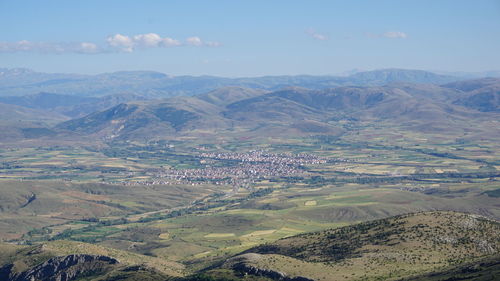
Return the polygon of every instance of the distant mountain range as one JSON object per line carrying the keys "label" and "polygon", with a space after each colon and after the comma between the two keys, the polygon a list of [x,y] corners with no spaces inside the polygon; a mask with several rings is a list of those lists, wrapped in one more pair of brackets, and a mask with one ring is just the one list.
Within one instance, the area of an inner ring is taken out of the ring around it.
{"label": "distant mountain range", "polygon": [[[22,69],[7,70],[0,70],[0,93],[5,93],[9,89],[16,93],[51,89],[55,92],[38,92],[33,94],[0,96],[0,108],[4,108],[0,124],[0,140],[62,135],[79,138],[85,136],[107,140],[158,139],[218,134],[256,136],[281,135],[341,134],[356,124],[382,122],[421,132],[460,131],[470,131],[471,121],[484,122],[498,119],[500,112],[500,78],[486,78],[456,81],[456,77],[439,75],[425,71],[390,69],[356,73],[346,77],[320,76],[285,76],[250,78],[193,77],[189,76],[173,77],[154,72],[122,72],[92,76],[74,75],[44,74]],[[490,129],[489,134],[496,132]]]}
{"label": "distant mountain range", "polygon": [[97,111],[86,116],[74,119],[58,124],[54,129],[58,131],[97,136],[108,139],[169,138],[185,135],[197,135],[201,133],[214,134],[224,132],[225,134],[276,135],[340,134],[348,129],[346,123],[355,124],[361,122],[384,122],[423,132],[434,132],[466,129],[472,120],[493,120],[499,116],[500,110],[499,95],[500,79],[482,79],[446,84],[442,86],[433,85],[401,83],[385,86],[363,87],[340,87],[322,90],[315,90],[293,87],[271,92],[237,87],[226,87],[205,94],[192,97],[179,97],[157,100],[122,103],[103,111]]}
{"label": "distant mountain range", "polygon": [[48,111],[66,116],[70,118],[81,117],[96,111],[103,110],[124,102],[144,100],[144,97],[132,94],[110,95],[99,97],[84,97],[76,95],[67,95],[41,92],[37,94],[21,96],[12,96],[0,97],[0,103],[20,106],[28,108]]}
{"label": "distant mountain range", "polygon": [[8,96],[31,95],[46,92],[59,94],[76,95],[83,97],[94,97],[118,94],[134,94],[143,96],[154,97],[188,96],[205,93],[225,86],[234,86],[266,90],[276,90],[290,86],[303,87],[311,89],[323,89],[342,86],[379,86],[397,82],[436,84],[442,84],[465,79],[463,76],[442,75],[420,70],[388,69],[360,72],[347,76],[314,76],[308,75],[286,76],[269,76],[249,78],[229,78],[210,76],[170,76],[162,73],[149,71],[126,71],[93,75],[42,73],[26,69],[10,69],[0,68],[0,96]]}

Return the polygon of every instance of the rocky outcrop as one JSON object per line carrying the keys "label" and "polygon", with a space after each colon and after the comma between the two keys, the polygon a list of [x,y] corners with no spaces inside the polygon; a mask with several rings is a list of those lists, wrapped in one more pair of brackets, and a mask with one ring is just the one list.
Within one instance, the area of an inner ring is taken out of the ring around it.
{"label": "rocky outcrop", "polygon": [[32,193],[27,199],[25,203],[20,206],[20,208],[24,208],[37,199],[36,194]]}
{"label": "rocky outcrop", "polygon": [[106,271],[114,265],[120,263],[116,259],[106,256],[78,254],[52,258],[30,269],[20,273],[12,272],[13,264],[6,265],[0,269],[0,279],[8,281],[68,281],[85,276],[89,276],[94,274],[98,274]]}
{"label": "rocky outcrop", "polygon": [[282,281],[314,281],[316,280],[305,277],[300,276],[290,277],[287,273],[274,270],[270,269],[260,268],[254,265],[255,263],[262,259],[263,255],[256,253],[247,253],[240,255],[236,256],[229,259],[221,266],[224,268],[229,269],[246,274],[265,277],[275,280]]}
{"label": "rocky outcrop", "polygon": [[308,278],[300,276],[292,277],[287,276],[287,274],[282,272],[276,271],[269,269],[265,269],[259,268],[243,263],[236,263],[232,266],[233,270],[256,276],[261,276],[270,278],[274,280],[285,281],[315,281],[315,280]]}

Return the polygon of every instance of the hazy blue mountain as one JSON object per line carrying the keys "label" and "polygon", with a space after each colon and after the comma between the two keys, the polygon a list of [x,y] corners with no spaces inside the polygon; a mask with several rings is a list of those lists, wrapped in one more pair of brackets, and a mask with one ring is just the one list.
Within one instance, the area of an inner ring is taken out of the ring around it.
{"label": "hazy blue mountain", "polygon": [[220,110],[217,106],[195,98],[180,97],[163,100],[144,101],[140,102],[123,103],[102,111],[97,111],[86,116],[58,124],[55,129],[86,135],[93,135],[104,138],[133,139],[144,139],[178,135],[183,132],[191,131],[202,128],[205,129],[212,129],[218,127],[227,128],[227,124],[223,124],[224,120],[217,115]]}
{"label": "hazy blue mountain", "polygon": [[197,98],[203,100],[212,104],[221,106],[226,105],[242,100],[262,95],[268,92],[267,91],[258,89],[254,89],[239,87],[225,87],[218,89],[205,94],[198,95]]}
{"label": "hazy blue mountain", "polygon": [[74,118],[89,114],[93,112],[103,110],[121,103],[140,100],[144,100],[146,98],[132,94],[118,94],[99,97],[83,97],[75,95],[68,95],[49,93],[40,93],[32,95],[0,97],[0,103],[15,105],[33,109],[38,109],[60,114]]}
{"label": "hazy blue mountain", "polygon": [[487,77],[498,78],[500,77],[500,70],[489,70],[491,71],[471,72],[466,72],[462,71],[454,72],[437,72],[435,73],[446,75],[457,77],[461,77],[465,79],[474,79]]}
{"label": "hazy blue mountain", "polygon": [[[10,69],[6,68],[0,68],[0,86],[2,89],[2,93],[7,93],[9,89],[16,91],[20,87],[31,87],[35,88],[37,85],[41,85],[60,84],[82,80],[84,80],[90,76],[84,75],[74,74],[52,73],[46,73],[36,72],[32,70],[24,68],[14,68]],[[36,93],[41,92],[42,90],[35,92]]]}
{"label": "hazy blue mountain", "polygon": [[0,96],[13,96],[37,94],[41,92],[47,92],[59,94],[68,94],[89,97],[93,97],[116,94],[135,94],[150,97],[157,97],[188,96],[205,93],[227,86],[232,86],[266,90],[276,90],[290,86],[302,87],[312,89],[323,89],[341,86],[379,86],[399,82],[420,83],[443,84],[462,79],[457,77],[437,74],[419,70],[387,69],[362,72],[358,72],[349,76],[313,76],[309,75],[252,77],[244,78],[229,78],[209,76],[170,76],[162,73],[150,71],[126,71],[93,75],[59,74],[40,73],[25,69],[0,69]]}
{"label": "hazy blue mountain", "polygon": [[320,90],[314,90],[297,87],[289,87],[278,91],[268,92],[236,87],[223,88],[209,93],[192,97],[180,97],[158,100],[123,103],[103,111],[98,111],[86,116],[61,123],[56,128],[62,131],[88,135],[94,135],[104,138],[135,139],[140,138],[166,138],[183,135],[209,134],[216,132],[245,132],[257,135],[290,134],[336,134],[344,130],[338,121],[342,120],[352,122],[387,122],[413,130],[429,132],[438,132],[444,130],[461,130],[469,125],[468,121],[477,118],[497,118],[494,112],[486,114],[480,111],[493,111],[459,102],[469,99],[471,94],[457,89],[435,85],[402,83],[385,86],[375,86],[369,87],[349,86]]}
{"label": "hazy blue mountain", "polygon": [[25,121],[43,123],[53,123],[63,121],[69,118],[56,113],[51,113],[46,111],[8,104],[0,103],[0,121],[4,122],[11,121]]}
{"label": "hazy blue mountain", "polygon": [[45,109],[54,109],[58,107],[64,106],[72,106],[85,103],[96,102],[100,99],[96,98],[90,97],[83,97],[71,95],[65,95],[50,93],[42,92],[34,95],[18,96],[12,96],[0,97],[0,101],[1,103],[18,105],[30,108]]}
{"label": "hazy blue mountain", "polygon": [[413,83],[436,84],[441,84],[458,80],[457,78],[452,76],[436,74],[431,72],[419,70],[384,69],[379,70],[364,72],[359,72],[347,77],[352,84],[359,85],[383,85],[395,82],[409,82]]}
{"label": "hazy blue mountain", "polygon": [[53,135],[56,134],[49,127],[55,124],[68,119],[68,118],[62,115],[41,110],[28,108],[20,106],[0,103],[0,141],[12,141],[26,138],[30,138]]}
{"label": "hazy blue mountain", "polygon": [[481,111],[486,112],[500,111],[500,78],[483,78],[481,79],[462,81],[446,84],[445,87],[462,92],[453,103]]}

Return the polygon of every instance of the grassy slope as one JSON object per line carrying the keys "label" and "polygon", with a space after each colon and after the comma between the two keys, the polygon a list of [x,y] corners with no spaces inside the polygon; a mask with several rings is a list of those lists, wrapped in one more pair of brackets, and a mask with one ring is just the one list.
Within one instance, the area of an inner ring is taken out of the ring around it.
{"label": "grassy slope", "polygon": [[169,276],[181,276],[184,266],[178,263],[166,260],[137,254],[85,243],[66,241],[55,241],[33,246],[16,246],[5,244],[0,245],[0,263],[3,265],[13,263],[15,272],[22,272],[51,258],[57,256],[63,256],[73,254],[84,254],[108,256],[116,259],[120,262],[120,266],[135,266],[140,265],[146,268],[150,268],[156,271]]}
{"label": "grassy slope", "polygon": [[[81,184],[74,184],[66,182],[56,181],[0,181],[0,239],[6,239],[19,238],[24,232],[47,225],[60,224],[71,220],[87,218],[99,218],[113,216],[124,216],[132,214],[170,208],[186,204],[211,193],[210,187],[176,186],[157,186],[151,187],[138,185],[133,187],[93,183]],[[36,194],[36,199],[26,205],[32,194]]]}
{"label": "grassy slope", "polygon": [[[500,246],[500,224],[477,216],[451,212],[431,212],[399,216],[381,220],[372,221],[342,228],[305,234],[283,239],[248,250],[239,260],[255,267],[284,272],[292,276],[303,276],[321,280],[336,280],[340,278],[347,280],[356,280],[393,279],[439,269],[447,266],[459,264],[465,261],[497,253]],[[230,261],[225,267],[232,266]]]}
{"label": "grassy slope", "polygon": [[405,281],[435,281],[458,280],[470,280],[483,281],[494,280],[500,276],[500,254],[490,256],[456,266],[449,267],[442,270],[408,278],[402,279]]}
{"label": "grassy slope", "polygon": [[[478,276],[478,270],[484,277],[495,273],[497,269],[498,257],[500,224],[479,216],[450,212],[429,212],[394,217],[328,230],[294,236],[258,246],[228,261],[220,268],[181,280],[268,280],[263,277],[253,276],[242,279],[242,274],[230,270],[235,263],[244,263],[253,267],[283,272],[290,276],[302,276],[319,280],[367,280],[407,278],[412,275],[417,280],[426,280],[431,277],[435,279],[459,275],[466,276]],[[5,244],[0,244],[0,264],[14,263],[16,271],[23,271],[52,257],[73,254],[88,254],[109,256],[120,260],[120,266],[105,274],[82,280],[167,280],[169,276],[179,276],[185,274],[183,264],[163,258],[158,258],[86,243],[66,241],[53,241],[33,246],[17,246]],[[481,259],[476,265],[463,263]],[[432,275],[418,275],[433,271]]]}

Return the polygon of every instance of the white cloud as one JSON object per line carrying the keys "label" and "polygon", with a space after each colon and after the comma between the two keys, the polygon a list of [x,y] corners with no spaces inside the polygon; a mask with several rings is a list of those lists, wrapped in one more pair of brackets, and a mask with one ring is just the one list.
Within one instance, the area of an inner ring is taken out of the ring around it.
{"label": "white cloud", "polygon": [[16,42],[0,42],[0,51],[3,52],[12,52],[25,51],[29,51],[33,49],[34,45],[34,44],[28,41],[24,40]]}
{"label": "white cloud", "polygon": [[148,33],[144,34],[138,34],[133,36],[129,36],[120,34],[111,35],[106,38],[106,44],[100,45],[89,42],[74,42],[70,43],[64,42],[57,43],[45,42],[35,42],[24,40],[16,42],[0,42],[0,52],[6,53],[19,52],[61,53],[74,53],[91,54],[117,52],[132,52],[137,49],[156,48],[162,48],[182,46],[211,47],[220,47],[221,43],[214,41],[204,41],[200,38],[196,36],[187,38],[184,43],[178,40],[168,37],[162,37],[155,33]]}
{"label": "white cloud", "polygon": [[205,44],[205,46],[212,47],[220,47],[222,44],[220,42],[212,41],[207,41]]}
{"label": "white cloud", "polygon": [[157,47],[162,40],[162,38],[157,34],[153,33],[150,33],[146,34],[141,34],[133,36],[133,41],[136,45],[140,46],[149,47]]}
{"label": "white cloud", "polygon": [[26,40],[21,40],[23,41],[18,41],[18,42],[11,45],[12,48],[19,48],[19,50],[27,51],[35,47],[36,44],[28,41]]}
{"label": "white cloud", "polygon": [[316,34],[312,34],[312,37],[319,40],[327,40],[328,38],[328,37],[322,34],[314,33]]}
{"label": "white cloud", "polygon": [[118,34],[108,37],[107,41],[110,46],[119,48],[123,51],[130,52],[137,48],[145,48],[168,47],[180,46],[183,44],[178,40],[167,37],[162,38],[161,36],[155,33],[149,33],[145,34],[140,34],[130,37]]}
{"label": "white cloud", "polygon": [[388,31],[382,34],[366,33],[365,34],[366,36],[370,38],[381,38],[400,39],[404,39],[408,37],[408,36],[406,33],[398,31]]}
{"label": "white cloud", "polygon": [[51,53],[59,54],[66,53],[82,53],[89,54],[102,52],[96,44],[87,42],[73,43],[59,43],[37,42],[33,42],[25,40],[22,40],[17,42],[0,42],[0,52],[6,53],[21,52],[28,52]]}
{"label": "white cloud", "polygon": [[106,40],[109,45],[113,47],[115,47],[123,51],[128,52],[132,52],[134,47],[134,43],[132,39],[129,37],[124,35],[118,34],[116,34],[112,36],[109,36]]}
{"label": "white cloud", "polygon": [[214,41],[204,41],[198,37],[196,36],[192,37],[190,37],[185,40],[187,45],[194,46],[198,46],[198,47],[202,46],[211,47],[220,47],[222,44],[220,42]]}
{"label": "white cloud", "polygon": [[80,45],[81,52],[86,53],[97,53],[99,50],[97,45],[93,43],[85,42],[81,42]]}
{"label": "white cloud", "polygon": [[203,44],[202,40],[198,37],[194,36],[196,37],[190,37],[186,39],[187,44],[190,45],[195,46],[199,46],[203,45]]}
{"label": "white cloud", "polygon": [[178,46],[182,45],[180,41],[170,38],[167,37],[163,38],[161,42],[161,46],[168,47],[174,46]]}
{"label": "white cloud", "polygon": [[318,33],[313,29],[310,29],[306,30],[306,33],[313,38],[318,40],[323,41],[328,40],[328,36],[327,36],[323,34]]}
{"label": "white cloud", "polygon": [[397,31],[389,31],[382,34],[382,37],[389,38],[397,38],[402,39],[407,38],[407,34],[403,32]]}

